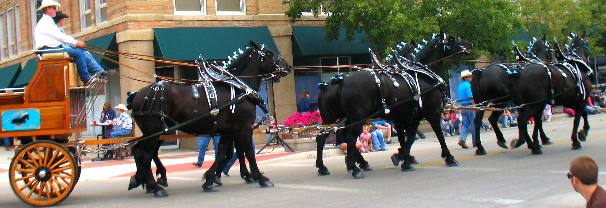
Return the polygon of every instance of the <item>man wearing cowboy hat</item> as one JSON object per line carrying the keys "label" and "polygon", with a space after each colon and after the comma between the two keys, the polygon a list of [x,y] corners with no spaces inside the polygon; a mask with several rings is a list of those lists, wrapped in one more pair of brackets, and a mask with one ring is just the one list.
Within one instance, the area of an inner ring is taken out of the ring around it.
{"label": "man wearing cowboy hat", "polygon": [[[106,75],[107,73],[95,60],[92,56],[92,54],[88,51],[84,51],[84,59],[89,72],[94,73],[92,74],[101,73],[101,75]],[[65,23],[67,18],[69,18],[69,16],[60,11],[56,11],[56,15],[53,19],[56,25],[60,28],[61,32],[65,33],[64,29],[62,28]],[[70,46],[65,44],[61,44],[63,48],[72,47]]]}
{"label": "man wearing cowboy hat", "polygon": [[115,107],[115,109],[118,115],[112,122],[113,126],[113,129],[110,135],[111,138],[115,138],[121,136],[128,135],[132,133],[132,118],[128,114],[127,112],[128,110],[124,104],[120,104]]}
{"label": "man wearing cowboy hat", "polygon": [[[55,23],[53,19],[57,14],[57,10],[61,5],[57,2],[53,0],[42,0],[41,5],[37,10],[42,11],[43,15],[36,25],[34,33],[35,42],[35,46],[38,50],[61,49],[69,54],[75,61],[78,71],[81,80],[86,83],[90,80],[92,76],[90,73],[86,63],[83,47],[85,47],[85,43],[77,40],[63,33]],[[76,47],[62,47],[62,44],[74,45]],[[105,72],[104,71],[99,73],[104,76]]]}
{"label": "man wearing cowboy hat", "polygon": [[[475,112],[471,110],[461,110],[462,118],[462,122],[459,141],[458,143],[462,148],[467,149],[468,147],[466,144],[467,134],[470,133],[472,134],[472,139],[475,145],[476,138],[474,124]],[[463,81],[459,84],[458,89],[458,98],[460,105],[465,106],[470,105],[474,103],[471,88],[472,74],[469,70],[465,70],[461,72],[461,78]]]}

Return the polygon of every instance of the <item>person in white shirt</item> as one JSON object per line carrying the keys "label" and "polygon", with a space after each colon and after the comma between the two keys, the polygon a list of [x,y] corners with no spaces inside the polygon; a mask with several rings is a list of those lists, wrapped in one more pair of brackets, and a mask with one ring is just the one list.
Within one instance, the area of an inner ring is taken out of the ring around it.
{"label": "person in white shirt", "polygon": [[[84,59],[88,69],[89,73],[101,73],[101,75],[106,75],[107,72],[98,64],[92,56],[92,54],[88,51],[84,51]],[[65,32],[62,27],[69,16],[65,14],[60,11],[56,11],[56,15],[53,19],[57,26],[60,28],[61,32],[65,33]],[[70,46],[62,43],[62,47],[65,48],[69,47],[74,48]]]}
{"label": "person in white shirt", "polygon": [[[85,47],[85,43],[77,40],[63,33],[55,23],[53,19],[56,16],[57,10],[61,5],[57,2],[53,0],[42,0],[41,6],[37,9],[42,11],[43,15],[36,25],[34,33],[35,42],[35,46],[38,50],[61,49],[69,54],[75,61],[78,71],[81,80],[86,83],[90,80],[92,76],[89,71],[85,59],[85,51],[81,48]],[[74,45],[76,47],[62,47],[62,44]],[[104,75],[103,71],[100,75]]]}

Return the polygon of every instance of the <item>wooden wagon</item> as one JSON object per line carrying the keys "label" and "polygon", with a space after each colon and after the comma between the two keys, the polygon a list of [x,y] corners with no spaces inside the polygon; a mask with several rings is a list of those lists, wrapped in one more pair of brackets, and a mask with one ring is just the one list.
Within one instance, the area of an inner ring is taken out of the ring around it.
{"label": "wooden wagon", "polygon": [[39,59],[37,70],[28,85],[23,88],[0,89],[0,114],[2,118],[0,122],[0,138],[13,138],[15,146],[15,155],[12,160],[8,172],[11,187],[18,198],[31,206],[52,206],[62,201],[68,197],[79,179],[80,171],[80,165],[79,150],[84,143],[76,141],[79,134],[87,129],[86,122],[87,113],[105,82],[95,78],[83,87],[78,78],[75,65],[67,53],[57,51],[38,55]]}

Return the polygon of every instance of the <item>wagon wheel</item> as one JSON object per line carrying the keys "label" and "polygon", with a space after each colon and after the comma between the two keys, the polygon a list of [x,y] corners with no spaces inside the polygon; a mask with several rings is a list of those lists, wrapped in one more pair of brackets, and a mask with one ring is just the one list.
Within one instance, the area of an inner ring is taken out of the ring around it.
{"label": "wagon wheel", "polygon": [[52,141],[37,141],[26,145],[17,153],[10,164],[9,177],[12,189],[19,199],[28,204],[34,206],[51,206],[59,203],[68,197],[72,191],[75,185],[77,172],[76,162],[73,156],[64,146]]}

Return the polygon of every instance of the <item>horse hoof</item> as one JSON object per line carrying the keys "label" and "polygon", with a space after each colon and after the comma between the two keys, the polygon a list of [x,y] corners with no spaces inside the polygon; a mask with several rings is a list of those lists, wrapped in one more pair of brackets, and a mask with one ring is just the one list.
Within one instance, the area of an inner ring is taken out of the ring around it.
{"label": "horse hoof", "polygon": [[321,176],[325,176],[330,175],[330,172],[326,169],[319,169],[318,171],[318,175]]}
{"label": "horse hoof", "polygon": [[586,140],[586,135],[583,130],[580,130],[577,134],[577,136],[580,141],[585,142]]}
{"label": "horse hoof", "polygon": [[263,188],[273,188],[274,186],[274,185],[271,181],[267,180],[268,181],[263,181],[259,183],[260,187]]}
{"label": "horse hoof", "polygon": [[518,139],[513,139],[510,143],[511,149],[513,149],[517,148],[516,144],[517,144]]}
{"label": "horse hoof", "polygon": [[535,155],[539,155],[543,154],[542,150],[539,148],[536,148],[532,149],[532,154]]}
{"label": "horse hoof", "polygon": [[160,189],[153,192],[154,193],[154,197],[158,198],[163,197],[167,197],[169,196],[167,192],[163,189]]}
{"label": "horse hoof", "polygon": [[582,149],[582,145],[579,143],[575,144],[573,144],[571,149],[574,150],[581,150]]}
{"label": "horse hoof", "polygon": [[256,183],[256,181],[250,177],[245,177],[244,180],[246,184],[251,184]]}
{"label": "horse hoof", "polygon": [[372,171],[373,170],[370,166],[369,164],[364,164],[366,165],[360,165],[360,168],[364,171]]}
{"label": "horse hoof", "polygon": [[158,184],[165,187],[168,187],[167,180],[168,179],[158,178],[157,181]]}
{"label": "horse hoof", "polygon": [[139,184],[134,176],[131,176],[128,188],[129,191],[133,189],[138,187],[141,184]]}
{"label": "horse hoof", "polygon": [[391,158],[392,164],[397,167],[399,165],[400,161],[400,160],[397,154],[393,154],[390,158]]}
{"label": "horse hoof", "polygon": [[458,162],[454,157],[450,156],[448,157],[447,157],[445,161],[447,166],[450,167],[454,167],[458,166]]}
{"label": "horse hoof", "polygon": [[419,164],[417,160],[416,160],[414,156],[409,156],[407,162],[410,164]]}
{"label": "horse hoof", "polygon": [[218,190],[215,185],[203,185],[203,192],[217,192]]}
{"label": "horse hoof", "polygon": [[415,171],[414,167],[411,164],[407,163],[403,163],[401,167],[401,171],[404,172],[406,172]]}
{"label": "horse hoof", "polygon": [[152,193],[154,193],[154,190],[150,188],[146,188],[146,192],[147,194]]}
{"label": "horse hoof", "polygon": [[216,176],[214,176],[212,180],[212,182],[218,186],[222,186],[223,185],[221,180],[220,177]]}
{"label": "horse hoof", "polygon": [[487,155],[487,151],[486,153],[485,149],[481,148],[479,148],[477,149],[475,154],[479,156],[480,155]]}
{"label": "horse hoof", "polygon": [[358,170],[359,171],[353,171],[352,173],[352,177],[355,179],[360,179],[364,178],[364,176],[363,172]]}
{"label": "horse hoof", "polygon": [[498,146],[499,146],[504,149],[508,149],[508,146],[507,146],[505,141],[501,142],[497,142]]}

